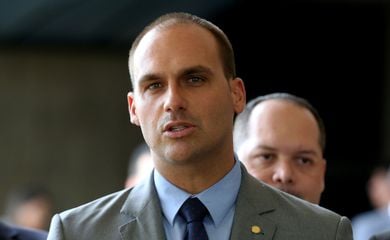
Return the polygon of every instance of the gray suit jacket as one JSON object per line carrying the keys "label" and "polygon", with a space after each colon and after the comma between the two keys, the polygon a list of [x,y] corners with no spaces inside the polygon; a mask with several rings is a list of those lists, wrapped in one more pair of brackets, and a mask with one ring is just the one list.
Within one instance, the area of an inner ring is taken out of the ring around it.
{"label": "gray suit jacket", "polygon": [[[309,203],[282,192],[260,182],[249,175],[243,166],[242,181],[237,200],[231,235],[230,239],[235,240],[311,240],[352,240],[352,230],[349,220],[321,207]],[[165,239],[160,203],[154,186],[153,175],[147,181],[130,190],[124,190],[104,197],[79,207],[58,214],[53,217],[49,233],[48,240],[89,240],[93,239],[102,240],[161,240]],[[252,226],[257,226],[261,228],[261,233],[252,233]]]}

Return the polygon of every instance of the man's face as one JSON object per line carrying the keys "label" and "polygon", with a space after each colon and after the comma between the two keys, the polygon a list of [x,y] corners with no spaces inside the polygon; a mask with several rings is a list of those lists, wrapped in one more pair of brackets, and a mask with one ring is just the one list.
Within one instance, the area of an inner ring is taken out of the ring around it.
{"label": "man's face", "polygon": [[324,179],[326,166],[326,162],[322,156],[322,152],[319,142],[319,129],[314,117],[308,110],[299,106],[283,100],[268,100],[257,105],[253,111],[249,120],[248,131],[248,138],[240,147],[237,153],[240,159],[245,165],[250,173],[257,178],[275,187],[311,202],[318,204],[320,200],[320,196],[324,189]]}
{"label": "man's face", "polygon": [[205,155],[216,154],[227,146],[232,146],[232,120],[235,112],[241,112],[245,103],[244,89],[241,79],[226,79],[218,52],[217,42],[209,32],[197,26],[188,24],[182,24],[159,30],[153,29],[144,36],[135,52],[132,65],[134,92],[128,94],[129,108],[132,123],[140,126],[146,141],[150,147],[152,154],[161,160],[166,160],[172,163],[179,164],[198,159]]}

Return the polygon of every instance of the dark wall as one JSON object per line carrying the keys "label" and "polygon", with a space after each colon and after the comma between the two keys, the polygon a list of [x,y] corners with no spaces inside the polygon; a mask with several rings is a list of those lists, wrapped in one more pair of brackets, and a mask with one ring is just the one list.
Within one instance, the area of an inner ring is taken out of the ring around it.
{"label": "dark wall", "polygon": [[1,163],[0,180],[0,205],[4,203],[7,194],[15,187],[40,185],[45,186],[54,194],[56,211],[67,209],[109,193],[122,189],[127,171],[128,158],[134,145],[142,140],[139,129],[131,126],[128,115],[126,97],[130,87],[127,66],[127,52],[120,54],[100,50],[62,49],[37,49],[13,48],[11,49],[0,49],[0,159]]}
{"label": "dark wall", "polygon": [[284,91],[306,98],[318,109],[324,120],[328,136],[325,156],[328,161],[328,168],[326,180],[326,189],[323,195],[321,205],[351,217],[357,213],[370,208],[366,195],[365,186],[369,174],[374,165],[382,161],[382,144],[384,93],[383,87],[384,81],[385,19],[385,9],[383,5],[368,1],[357,2],[329,1],[319,1],[315,3],[292,1],[283,1],[268,3],[252,3],[244,1],[215,19],[229,35],[236,51],[238,75],[245,80],[249,100],[260,94]]}

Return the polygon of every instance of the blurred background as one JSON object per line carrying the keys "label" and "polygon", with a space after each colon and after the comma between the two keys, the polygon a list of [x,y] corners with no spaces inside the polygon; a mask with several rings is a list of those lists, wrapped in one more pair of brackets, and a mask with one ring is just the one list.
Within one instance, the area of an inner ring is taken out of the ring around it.
{"label": "blurred background", "polygon": [[389,27],[390,5],[386,1],[372,0],[303,1],[293,0],[278,1],[200,0],[114,0],[0,0],[0,206],[4,206],[9,191],[27,185],[43,186],[52,193],[55,213],[70,208],[123,188],[127,170],[128,158],[133,148],[143,140],[140,130],[130,124],[127,109],[126,95],[130,88],[127,63],[128,51],[134,38],[146,24],[161,14],[172,11],[186,11],[207,18],[221,27],[230,38],[236,53],[238,75],[245,80],[249,100],[258,95],[278,91],[289,92],[308,99],[319,111],[325,122],[328,138],[325,156],[328,161],[326,186],[321,205],[349,217],[371,208],[366,193],[366,185],[370,172],[377,165],[390,160],[390,122]]}

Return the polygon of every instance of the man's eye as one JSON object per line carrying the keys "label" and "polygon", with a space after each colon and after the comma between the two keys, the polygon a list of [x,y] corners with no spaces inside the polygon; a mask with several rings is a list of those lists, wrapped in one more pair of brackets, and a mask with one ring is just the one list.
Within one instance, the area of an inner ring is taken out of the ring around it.
{"label": "man's eye", "polygon": [[252,158],[251,162],[254,166],[258,165],[259,166],[271,164],[275,157],[273,154],[258,154]]}
{"label": "man's eye", "polygon": [[259,159],[263,160],[268,161],[273,159],[273,155],[271,154],[261,154],[260,156],[259,154]]}
{"label": "man's eye", "polygon": [[157,89],[162,87],[162,84],[158,82],[154,82],[156,83],[149,84],[147,87],[148,90],[152,90]]}
{"label": "man's eye", "polygon": [[259,163],[264,162],[262,163],[270,161],[274,159],[274,155],[272,154],[259,154],[253,157],[255,158],[252,159],[255,159],[253,160]]}
{"label": "man's eye", "polygon": [[297,160],[299,164],[304,165],[309,165],[313,162],[312,159],[304,157],[299,157]]}
{"label": "man's eye", "polygon": [[191,84],[196,85],[198,85],[204,82],[204,79],[200,77],[195,76],[191,76],[187,81]]}

